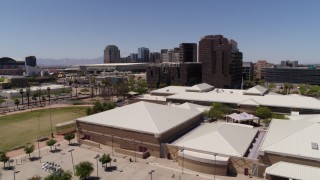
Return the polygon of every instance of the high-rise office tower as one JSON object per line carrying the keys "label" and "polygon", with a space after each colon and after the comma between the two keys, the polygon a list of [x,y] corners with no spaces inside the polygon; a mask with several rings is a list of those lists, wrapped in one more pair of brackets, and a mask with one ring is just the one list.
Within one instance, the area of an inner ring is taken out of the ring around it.
{"label": "high-rise office tower", "polygon": [[37,66],[36,59],[36,57],[34,56],[29,56],[25,57],[25,65],[33,67]]}
{"label": "high-rise office tower", "polygon": [[179,55],[179,61],[182,62],[197,62],[197,44],[195,43],[182,43],[180,44]]}
{"label": "high-rise office tower", "polygon": [[162,54],[161,52],[161,61],[164,62],[179,62],[179,51],[180,49],[176,47],[177,48],[171,49],[161,50]]}
{"label": "high-rise office tower", "polygon": [[159,52],[151,52],[150,55],[149,61],[155,63],[159,63],[161,58],[159,57],[161,57]]}
{"label": "high-rise office tower", "polygon": [[105,48],[104,53],[104,63],[118,63],[120,60],[120,51],[117,46],[113,45],[109,45]]}
{"label": "high-rise office tower", "polygon": [[149,54],[150,52],[148,48],[142,47],[140,48],[138,48],[138,61],[141,62],[149,62]]}
{"label": "high-rise office tower", "polygon": [[202,72],[202,78],[203,82],[210,84],[218,88],[235,88],[233,89],[241,88],[242,70],[242,52],[238,51],[237,42],[233,40],[229,40],[221,35],[208,35],[201,38],[199,42],[199,62],[202,62],[203,69]]}
{"label": "high-rise office tower", "polygon": [[137,62],[138,60],[138,54],[136,53],[131,53],[130,56],[130,61],[133,62]]}

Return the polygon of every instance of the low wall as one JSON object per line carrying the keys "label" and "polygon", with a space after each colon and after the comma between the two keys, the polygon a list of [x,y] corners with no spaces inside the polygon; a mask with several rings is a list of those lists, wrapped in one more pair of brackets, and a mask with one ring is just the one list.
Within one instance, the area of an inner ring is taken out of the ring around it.
{"label": "low wall", "polygon": [[92,141],[79,139],[79,143],[82,144],[83,144],[94,147],[99,148],[100,148],[100,144]]}
{"label": "low wall", "polygon": [[130,156],[139,158],[144,159],[148,158],[150,156],[149,152],[136,152],[128,150],[123,149],[115,148],[115,152],[122,154],[124,154]]}

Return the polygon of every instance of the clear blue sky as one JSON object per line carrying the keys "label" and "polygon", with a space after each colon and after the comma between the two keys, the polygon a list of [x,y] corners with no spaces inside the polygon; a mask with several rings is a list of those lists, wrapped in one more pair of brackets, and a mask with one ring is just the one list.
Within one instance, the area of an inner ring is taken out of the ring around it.
{"label": "clear blue sky", "polygon": [[210,34],[221,34],[238,42],[238,47],[244,54],[244,61],[255,61],[259,59],[266,59],[272,62],[278,62],[285,59],[298,60],[302,63],[320,63],[320,1],[284,0],[259,1],[255,0],[228,0],[224,1],[206,0],[163,0],[159,1],[151,0],[39,0],[2,0],[0,4],[0,57],[6,56],[23,58],[28,55],[35,55],[39,58],[94,58],[102,56],[104,47],[109,44],[115,44],[120,48],[122,55],[132,52],[136,52],[138,47],[149,47],[151,51],[159,51],[163,48],[172,48],[178,46],[182,42],[193,42],[198,43],[202,36]]}

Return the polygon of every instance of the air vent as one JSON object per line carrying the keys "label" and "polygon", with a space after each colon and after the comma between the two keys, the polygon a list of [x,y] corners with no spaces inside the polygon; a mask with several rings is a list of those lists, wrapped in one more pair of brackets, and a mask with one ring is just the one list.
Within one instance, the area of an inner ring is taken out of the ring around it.
{"label": "air vent", "polygon": [[318,150],[318,144],[313,142],[311,144],[311,148],[314,150]]}

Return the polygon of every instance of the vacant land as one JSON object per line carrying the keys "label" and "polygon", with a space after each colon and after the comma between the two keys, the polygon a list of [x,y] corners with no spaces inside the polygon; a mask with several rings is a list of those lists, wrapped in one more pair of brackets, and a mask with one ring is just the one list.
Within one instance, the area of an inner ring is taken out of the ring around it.
{"label": "vacant land", "polygon": [[50,109],[38,110],[30,112],[26,112],[0,117],[0,151],[6,151],[26,144],[27,143],[35,141],[39,137],[47,136],[51,131],[51,125],[50,120],[51,118],[53,131],[55,132],[55,124],[63,122],[72,120],[86,115],[86,107],[67,107],[65,108],[54,108]]}

